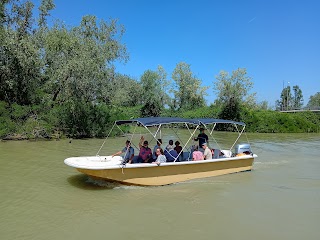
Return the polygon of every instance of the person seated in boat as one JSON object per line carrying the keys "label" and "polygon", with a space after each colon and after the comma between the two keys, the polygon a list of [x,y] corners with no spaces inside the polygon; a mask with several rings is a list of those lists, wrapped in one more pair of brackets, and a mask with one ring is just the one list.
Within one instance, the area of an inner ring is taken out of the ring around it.
{"label": "person seated in boat", "polygon": [[171,162],[178,161],[177,159],[178,155],[177,151],[173,149],[169,150],[165,149],[164,154],[167,160],[167,162]]}
{"label": "person seated in boat", "polygon": [[208,137],[204,132],[204,128],[202,127],[201,126],[199,135],[195,138],[194,139],[195,141],[199,141],[199,150],[202,151],[202,144],[204,143],[208,143]]}
{"label": "person seated in boat", "polygon": [[157,143],[154,148],[153,151],[153,156],[152,157],[155,161],[157,158],[156,150],[159,148],[161,148],[162,140],[163,139],[157,139]]}
{"label": "person seated in boat", "polygon": [[135,148],[131,147],[131,143],[128,139],[125,144],[127,145],[120,151],[112,155],[112,157],[117,156],[115,155],[120,155],[121,153],[125,153],[123,157],[124,161],[124,163],[130,163],[131,165],[134,155],[134,149]]}
{"label": "person seated in boat", "polygon": [[167,160],[164,154],[163,149],[159,147],[159,148],[156,149],[156,153],[157,157],[155,161],[152,163],[155,163],[159,165],[161,164],[159,163],[163,163],[167,161]]}
{"label": "person seated in boat", "polygon": [[182,160],[183,156],[182,146],[181,148],[180,143],[181,142],[177,141],[176,140],[174,150],[176,150],[176,152],[177,152],[179,156],[179,160]]}
{"label": "person seated in boat", "polygon": [[204,160],[204,157],[202,152],[198,150],[200,149],[199,148],[198,146],[194,146],[193,153],[192,152],[192,157],[193,161]]}
{"label": "person seated in boat", "polygon": [[148,141],[143,139],[145,138],[142,136],[141,136],[139,144],[140,151],[139,152],[138,159],[137,157],[136,163],[148,163],[152,162],[152,151],[148,146]]}
{"label": "person seated in boat", "polygon": [[213,159],[212,158],[212,153],[210,149],[207,145],[207,143],[203,143],[202,146],[203,150],[204,148],[204,153],[203,155],[205,160]]}
{"label": "person seated in boat", "polygon": [[174,149],[173,142],[173,140],[169,140],[169,144],[166,146],[166,150],[169,151]]}

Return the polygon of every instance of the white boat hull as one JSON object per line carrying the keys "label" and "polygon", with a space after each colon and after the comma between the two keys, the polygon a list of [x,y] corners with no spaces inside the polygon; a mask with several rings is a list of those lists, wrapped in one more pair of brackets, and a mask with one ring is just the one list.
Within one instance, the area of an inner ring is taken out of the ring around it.
{"label": "white boat hull", "polygon": [[135,164],[131,164],[121,165],[122,157],[116,157],[112,158],[109,156],[81,157],[76,157],[65,159],[65,164],[75,168],[80,172],[85,174],[94,178],[104,179],[119,182],[130,185],[135,185],[154,186],[165,185],[194,179],[203,178],[251,170],[255,155],[245,155],[247,156],[214,159],[210,160],[163,163],[159,166],[155,163]]}

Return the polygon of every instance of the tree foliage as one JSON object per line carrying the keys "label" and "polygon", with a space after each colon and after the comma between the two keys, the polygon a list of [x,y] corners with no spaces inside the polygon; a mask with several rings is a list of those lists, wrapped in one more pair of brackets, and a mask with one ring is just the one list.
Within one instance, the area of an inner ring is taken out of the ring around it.
{"label": "tree foliage", "polygon": [[164,89],[165,83],[164,85],[166,75],[162,67],[158,67],[158,71],[153,71],[149,70],[145,71],[141,78],[140,82],[142,87],[141,97],[143,105],[141,109],[141,115],[144,117],[152,117],[150,116],[156,117],[160,116],[162,111],[163,111],[166,97],[166,92],[165,94]]}
{"label": "tree foliage", "polygon": [[209,87],[201,87],[201,81],[192,73],[190,65],[186,63],[182,62],[177,64],[172,74],[172,78],[174,81],[175,85],[172,90],[174,94],[174,99],[171,105],[173,109],[181,109],[188,110],[197,108],[205,106],[205,102],[204,97],[206,95],[206,91]]}
{"label": "tree foliage", "polygon": [[247,72],[245,68],[240,68],[233,71],[230,76],[228,72],[222,71],[219,74],[216,78],[216,81],[213,88],[217,96],[216,104],[222,106],[222,110],[219,116],[220,118],[238,121],[240,121],[240,110],[242,106],[252,107],[256,105],[255,98],[255,93],[250,93],[253,86],[252,77],[247,76]]}
{"label": "tree foliage", "polygon": [[47,26],[47,17],[50,16],[50,11],[54,9],[55,7],[54,1],[52,0],[42,0],[41,3],[41,5],[39,7],[39,11],[38,26],[41,28],[46,28]]}
{"label": "tree foliage", "polygon": [[320,117],[319,114],[309,112],[287,113],[283,113],[278,111],[264,110],[255,110],[246,108],[242,110],[242,118],[246,125],[246,131],[250,132],[269,133],[298,133],[315,132],[319,132]]}
{"label": "tree foliage", "polygon": [[302,91],[298,85],[294,85],[296,86],[293,86],[293,95],[292,104],[292,108],[296,109],[300,109],[303,105],[303,96]]}
{"label": "tree foliage", "polygon": [[283,89],[280,96],[280,100],[277,100],[276,103],[276,110],[285,111],[289,110],[291,106],[292,97],[291,90],[290,86],[288,86],[284,88]]}
{"label": "tree foliage", "polygon": [[[119,79],[125,79],[114,74],[114,61],[126,61],[128,57],[125,46],[120,42],[125,29],[115,20],[106,21],[102,20],[98,22],[95,16],[84,16],[79,26],[67,27],[63,23],[56,22],[53,27],[49,28],[46,23],[51,10],[55,7],[53,0],[42,0],[39,10],[38,22],[33,15],[33,5],[31,1],[13,1],[7,4],[10,1],[1,1],[0,10],[1,29],[0,64],[0,100],[9,103],[9,107],[13,104],[20,106],[31,106],[41,105],[41,108],[24,108],[29,109],[24,121],[36,115],[40,116],[41,110],[47,113],[56,112],[60,117],[59,122],[55,122],[57,126],[77,135],[87,136],[97,134],[88,130],[87,126],[106,123],[91,118],[107,108],[104,94],[111,84],[115,82],[115,75]],[[118,92],[109,103],[132,105],[133,99],[116,98],[125,94]],[[131,96],[130,92],[126,91],[127,96]],[[131,83],[127,85],[133,86],[132,79]],[[53,118],[45,118],[49,121]],[[105,119],[109,118],[106,113]]]}
{"label": "tree foliage", "polygon": [[98,25],[94,16],[85,16],[82,20],[79,27],[68,29],[63,24],[56,24],[53,28],[46,32],[44,39],[44,48],[45,50],[44,59],[46,63],[45,74],[47,79],[46,88],[47,92],[51,95],[52,101],[56,101],[63,102],[68,101],[73,98],[80,99],[86,102],[93,101],[96,99],[98,93],[110,79],[113,75],[113,67],[111,63],[117,59],[126,59],[126,54],[125,47],[116,41],[117,34],[123,35],[116,31],[116,21],[111,21],[110,26],[102,20]]}
{"label": "tree foliage", "polygon": [[132,107],[141,104],[141,99],[140,95],[142,91],[141,85],[134,79],[126,75],[119,74],[114,72],[114,70],[104,73],[108,76],[105,76],[101,86],[99,86],[98,93],[100,100],[108,105],[117,106],[121,106]]}
{"label": "tree foliage", "polygon": [[[0,137],[17,134],[25,137],[48,137],[58,131],[73,137],[102,137],[108,133],[109,123],[118,119],[135,118],[143,116],[173,116],[189,118],[204,117],[217,117],[241,121],[256,119],[265,124],[263,116],[267,119],[272,117],[264,112],[256,114],[248,110],[253,108],[266,109],[268,105],[265,101],[258,106],[255,102],[255,93],[250,93],[253,85],[251,77],[247,76],[246,69],[237,69],[230,75],[222,70],[213,86],[217,96],[216,102],[207,108],[204,97],[208,87],[203,87],[201,80],[194,75],[189,64],[182,62],[178,63],[172,73],[171,82],[167,81],[167,74],[164,68],[160,66],[155,70],[146,70],[139,80],[117,72],[115,62],[126,62],[129,58],[125,44],[121,43],[125,30],[116,19],[99,20],[94,16],[84,16],[78,26],[67,26],[59,20],[48,26],[51,12],[55,8],[54,0],[41,0],[38,16],[34,16],[34,6],[31,0],[2,0],[0,6]],[[293,86],[293,98],[290,88],[284,89],[281,96],[280,107],[289,102],[291,107],[300,106],[303,102],[302,93],[298,86]],[[308,119],[308,131],[314,131],[318,121],[313,115],[306,115]],[[305,123],[300,119],[280,116],[276,115],[275,125],[289,120]],[[310,97],[309,106],[319,106],[319,93]],[[276,131],[306,131],[284,124],[284,128],[280,127]],[[258,131],[271,131],[266,126]]]}
{"label": "tree foliage", "polygon": [[292,93],[290,85],[284,88],[283,89],[280,96],[280,99],[276,101],[276,110],[285,111],[287,111],[293,109],[300,109],[303,105],[303,96],[302,91],[298,85],[294,85],[292,89],[293,89],[293,95]]}
{"label": "tree foliage", "polygon": [[318,92],[314,95],[310,96],[310,98],[308,102],[307,107],[312,108],[320,108],[320,92]]}
{"label": "tree foliage", "polygon": [[256,93],[250,93],[253,87],[252,77],[247,76],[247,70],[244,68],[240,68],[231,72],[233,73],[231,75],[225,71],[221,71],[217,77],[216,75],[216,81],[213,88],[217,96],[216,102],[223,104],[230,102],[230,99],[233,99],[241,104],[246,104],[244,105],[250,106],[255,105],[255,97]]}
{"label": "tree foliage", "polygon": [[5,17],[1,36],[2,40],[2,43],[0,47],[0,100],[6,101],[10,103],[17,103],[23,105],[35,103],[34,93],[38,91],[41,83],[41,70],[42,64],[40,58],[40,52],[34,35],[31,31],[33,21],[32,17],[32,10],[33,4],[29,1],[19,5],[13,2],[11,11],[7,10],[11,15]]}

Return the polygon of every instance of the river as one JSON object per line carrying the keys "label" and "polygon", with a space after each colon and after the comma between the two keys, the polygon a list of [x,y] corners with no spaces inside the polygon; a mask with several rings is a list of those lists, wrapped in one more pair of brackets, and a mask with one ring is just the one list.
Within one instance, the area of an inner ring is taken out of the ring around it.
{"label": "river", "polygon": [[[99,139],[82,140],[38,141],[16,141],[0,142],[0,173],[1,177],[0,194],[0,239],[5,240],[102,239],[151,239],[156,240],[173,239],[177,240],[202,239],[231,239],[246,240],[250,239],[313,240],[320,239],[319,227],[320,215],[320,134],[247,134],[253,150],[259,157],[255,161],[253,171],[202,179],[159,187],[137,187],[94,181],[70,167],[64,165],[63,160],[70,156],[95,155],[103,140]],[[125,138],[113,144],[122,146]]]}

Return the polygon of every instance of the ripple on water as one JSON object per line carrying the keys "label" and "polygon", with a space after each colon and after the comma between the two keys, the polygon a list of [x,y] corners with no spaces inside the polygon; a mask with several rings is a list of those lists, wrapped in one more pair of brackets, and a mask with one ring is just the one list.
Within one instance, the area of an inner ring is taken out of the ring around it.
{"label": "ripple on water", "polygon": [[290,163],[289,162],[288,160],[276,160],[274,161],[268,161],[264,162],[260,161],[256,161],[254,162],[254,166],[253,166],[255,170],[261,169],[265,169],[272,168],[278,166],[286,165]]}
{"label": "ripple on water", "polygon": [[69,184],[73,185],[75,187],[86,190],[94,190],[115,189],[140,189],[144,188],[143,186],[139,186],[125,185],[117,182],[100,179],[95,179],[83,174],[77,174],[69,177],[68,180]]}
{"label": "ripple on water", "polygon": [[101,179],[96,179],[88,177],[86,183],[92,184],[101,187],[111,189],[143,189],[144,187],[142,186],[126,185],[116,182],[109,181]]}

